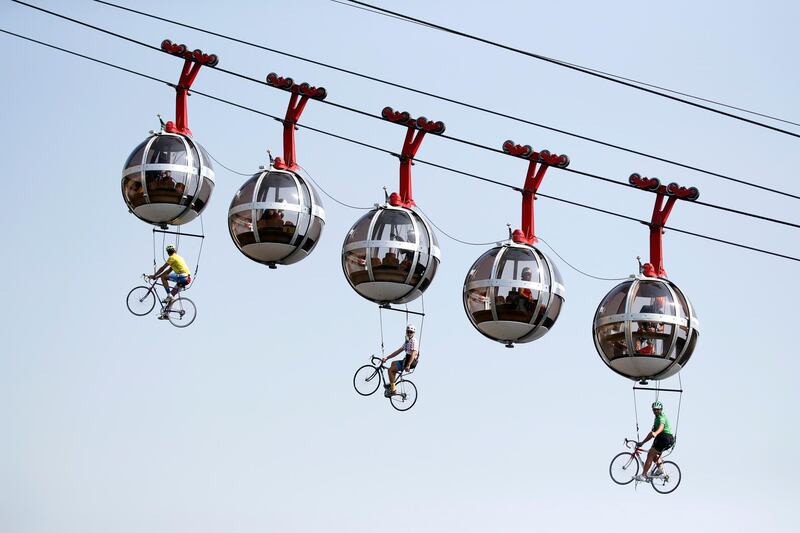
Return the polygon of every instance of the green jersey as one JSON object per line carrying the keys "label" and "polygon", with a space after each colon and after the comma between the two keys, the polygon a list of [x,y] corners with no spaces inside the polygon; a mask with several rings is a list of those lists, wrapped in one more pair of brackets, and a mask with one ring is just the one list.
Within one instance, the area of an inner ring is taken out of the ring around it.
{"label": "green jersey", "polygon": [[655,417],[653,426],[652,431],[655,432],[663,422],[664,428],[662,433],[669,435],[673,435],[671,429],[668,419],[663,413]]}

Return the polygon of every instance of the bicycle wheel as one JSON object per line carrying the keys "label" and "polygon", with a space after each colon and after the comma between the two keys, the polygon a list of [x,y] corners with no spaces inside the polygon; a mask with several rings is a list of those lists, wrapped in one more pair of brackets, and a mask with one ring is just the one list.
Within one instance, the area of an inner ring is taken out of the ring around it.
{"label": "bicycle wheel", "polygon": [[186,327],[193,323],[196,317],[196,306],[190,299],[178,297],[172,304],[167,312],[168,319],[171,324],[180,328]]}
{"label": "bicycle wheel", "polygon": [[396,391],[390,398],[390,402],[394,408],[400,411],[407,411],[414,405],[417,399],[417,390],[413,382],[406,380],[401,380],[396,383]]}
{"label": "bicycle wheel", "polygon": [[626,452],[621,452],[614,457],[611,462],[609,468],[610,478],[617,484],[622,485],[626,485],[633,481],[634,477],[639,474],[639,463],[634,453]]}
{"label": "bicycle wheel", "polygon": [[677,464],[671,461],[664,461],[662,465],[663,475],[654,476],[651,480],[654,490],[662,494],[670,493],[676,489],[680,483],[681,479],[681,472]]}
{"label": "bicycle wheel", "polygon": [[142,316],[146,315],[152,311],[155,305],[156,301],[154,293],[149,287],[141,286],[136,286],[128,294],[126,300],[126,304],[129,311],[136,316]]}
{"label": "bicycle wheel", "polygon": [[376,392],[381,382],[381,379],[379,373],[379,368],[372,365],[364,365],[356,371],[353,377],[353,384],[356,391],[359,395],[368,396]]}

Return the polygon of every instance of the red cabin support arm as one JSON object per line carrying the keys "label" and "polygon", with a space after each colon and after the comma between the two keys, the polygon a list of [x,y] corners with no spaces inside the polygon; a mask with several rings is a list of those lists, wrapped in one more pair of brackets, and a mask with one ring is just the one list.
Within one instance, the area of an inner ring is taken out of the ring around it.
{"label": "red cabin support arm", "polygon": [[188,109],[187,104],[188,92],[203,65],[213,67],[217,65],[220,59],[214,54],[204,54],[199,48],[190,53],[184,44],[175,44],[165,39],[161,44],[161,50],[184,59],[184,63],[179,82],[175,87],[176,93],[176,115],[175,122],[169,121],[165,126],[166,132],[192,136],[191,131],[188,126]]}
{"label": "red cabin support arm", "polygon": [[266,78],[266,82],[271,86],[292,93],[283,122],[283,135],[284,159],[276,158],[273,164],[276,168],[297,171],[298,167],[296,156],[295,131],[296,125],[309,99],[324,100],[327,95],[326,88],[311,86],[307,83],[295,84],[292,78],[286,78],[279,76],[275,73],[269,73]]}
{"label": "red cabin support arm", "polygon": [[650,224],[650,262],[643,265],[643,275],[650,277],[668,278],[664,267],[663,246],[663,228],[678,198],[690,201],[696,201],[699,197],[699,190],[694,187],[682,187],[673,182],[666,186],[662,185],[657,178],[647,178],[635,173],[629,177],[629,183],[638,188],[655,192],[656,198]]}
{"label": "red cabin support arm", "polygon": [[546,150],[537,153],[528,145],[517,145],[512,140],[508,140],[503,143],[503,151],[507,154],[529,160],[529,165],[522,193],[522,229],[515,230],[512,235],[512,239],[517,243],[534,244],[537,240],[535,234],[535,218],[534,213],[535,195],[549,166],[555,166],[559,168],[566,168],[570,162],[568,156],[553,154]]}
{"label": "red cabin support arm", "polygon": [[413,189],[411,168],[414,157],[419,148],[426,133],[441,134],[445,131],[445,124],[440,121],[430,121],[422,116],[412,120],[408,112],[398,112],[389,107],[385,107],[382,111],[382,117],[388,121],[407,126],[408,128],[401,152],[399,156],[400,162],[400,192],[390,194],[389,203],[394,206],[411,207],[415,205],[413,198]]}

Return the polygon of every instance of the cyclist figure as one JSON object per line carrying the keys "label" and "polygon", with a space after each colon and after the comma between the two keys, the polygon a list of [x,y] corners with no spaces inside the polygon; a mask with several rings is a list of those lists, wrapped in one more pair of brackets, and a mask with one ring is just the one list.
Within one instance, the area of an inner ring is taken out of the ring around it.
{"label": "cyclist figure", "polygon": [[642,442],[637,444],[637,448],[641,446],[653,437],[655,439],[652,446],[648,452],[643,474],[635,476],[637,481],[646,481],[651,477],[648,473],[651,466],[655,461],[658,465],[653,474],[656,475],[661,475],[661,454],[675,443],[668,419],[662,412],[663,406],[660,401],[655,401],[651,406],[655,417],[653,427]]}
{"label": "cyclist figure", "polygon": [[[165,264],[158,269],[153,275],[147,277],[152,280],[160,277],[162,283],[167,293],[167,297],[161,302],[165,304],[164,310],[158,318],[162,320],[167,319],[167,313],[172,303],[173,298],[180,290],[191,282],[191,274],[185,261],[181,256],[177,254],[175,246],[171,245],[166,245],[166,250],[168,257]],[[170,291],[169,280],[176,283],[174,288]]]}
{"label": "cyclist figure", "polygon": [[406,339],[403,345],[391,354],[382,358],[383,363],[393,358],[405,350],[406,355],[403,361],[397,361],[391,364],[388,370],[389,384],[385,386],[385,396],[390,397],[395,393],[396,387],[395,382],[397,374],[403,371],[407,371],[416,366],[416,362],[418,355],[418,342],[415,336],[415,326],[409,323],[406,329]]}

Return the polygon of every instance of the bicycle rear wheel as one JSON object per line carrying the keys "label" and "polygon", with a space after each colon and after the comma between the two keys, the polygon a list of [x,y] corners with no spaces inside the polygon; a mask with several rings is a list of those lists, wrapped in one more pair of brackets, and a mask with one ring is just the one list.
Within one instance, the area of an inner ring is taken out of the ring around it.
{"label": "bicycle rear wheel", "polygon": [[390,400],[391,403],[394,408],[400,411],[407,411],[414,405],[417,399],[417,390],[413,382],[406,380],[401,380],[396,383],[396,388],[395,393],[391,395]]}
{"label": "bicycle rear wheel", "polygon": [[196,317],[196,306],[190,299],[177,297],[174,301],[167,312],[169,322],[176,327],[182,328],[191,325]]}
{"label": "bicycle rear wheel", "polygon": [[614,457],[611,462],[609,468],[609,473],[612,480],[617,484],[622,485],[626,485],[632,482],[634,478],[639,472],[639,463],[634,453],[628,452],[621,452]]}
{"label": "bicycle rear wheel", "polygon": [[681,472],[677,464],[671,461],[664,461],[662,465],[663,474],[652,477],[651,482],[654,490],[662,494],[670,493],[676,489],[680,483],[681,479]]}
{"label": "bicycle rear wheel", "polygon": [[353,384],[356,391],[359,395],[368,396],[376,392],[381,382],[381,379],[379,373],[379,368],[372,365],[364,365],[356,371],[353,377]]}
{"label": "bicycle rear wheel", "polygon": [[142,316],[146,315],[152,311],[156,302],[154,291],[150,287],[138,286],[132,289],[128,294],[126,300],[126,306],[131,313],[137,316]]}

